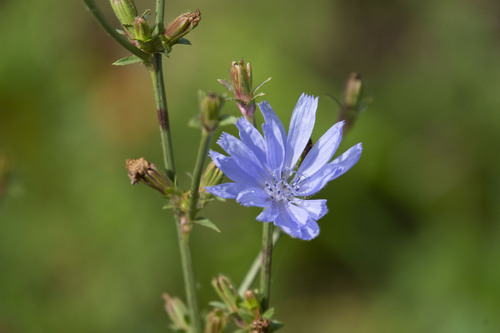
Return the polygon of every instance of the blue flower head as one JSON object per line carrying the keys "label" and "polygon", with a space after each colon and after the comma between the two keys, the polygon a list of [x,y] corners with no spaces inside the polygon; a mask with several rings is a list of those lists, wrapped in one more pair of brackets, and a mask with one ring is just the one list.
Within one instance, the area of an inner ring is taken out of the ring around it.
{"label": "blue flower head", "polygon": [[217,143],[230,155],[226,156],[214,151],[210,151],[210,156],[214,162],[232,182],[205,188],[207,191],[222,198],[233,199],[245,206],[254,206],[266,208],[255,218],[262,222],[272,222],[292,237],[307,240],[315,238],[319,233],[317,221],[327,213],[326,199],[305,199],[318,192],[330,181],[338,177],[350,169],[360,158],[362,147],[360,143],[354,146],[330,162],[341,141],[343,122],[336,123],[316,142],[300,165],[296,165],[309,140],[314,126],[318,99],[302,93],[292,115],[288,136],[282,123],[267,101],[258,104],[266,122],[262,126],[264,137],[246,118],[240,118],[236,123],[239,130],[240,139],[223,132]]}

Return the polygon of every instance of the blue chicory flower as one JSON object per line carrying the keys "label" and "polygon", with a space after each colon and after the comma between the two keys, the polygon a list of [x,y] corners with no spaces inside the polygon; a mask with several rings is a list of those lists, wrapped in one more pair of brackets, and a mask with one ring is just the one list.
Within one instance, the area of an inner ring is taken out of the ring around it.
{"label": "blue chicory flower", "polygon": [[316,142],[300,165],[296,165],[311,135],[314,125],[318,99],[302,93],[292,115],[288,137],[280,120],[267,101],[258,104],[266,122],[262,125],[264,136],[245,118],[240,118],[236,123],[239,130],[240,140],[224,131],[217,143],[231,156],[226,156],[211,150],[209,155],[217,166],[232,182],[205,188],[209,192],[225,199],[234,199],[243,206],[255,206],[265,208],[255,219],[262,222],[272,222],[292,237],[307,240],[315,238],[319,233],[319,227],[316,221],[325,215],[328,210],[324,199],[311,200],[306,198],[318,192],[330,181],[345,173],[359,160],[362,150],[361,142],[330,162],[341,141],[343,122],[336,123]]}

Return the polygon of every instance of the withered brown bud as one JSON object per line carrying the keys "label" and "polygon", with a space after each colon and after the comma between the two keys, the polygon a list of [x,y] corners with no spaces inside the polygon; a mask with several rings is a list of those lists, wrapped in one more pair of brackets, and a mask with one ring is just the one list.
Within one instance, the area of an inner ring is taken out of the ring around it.
{"label": "withered brown bud", "polygon": [[144,183],[150,187],[155,189],[165,195],[168,189],[172,187],[172,184],[168,178],[157,168],[155,164],[149,162],[143,158],[137,159],[130,159],[126,160],[126,168],[128,171],[128,176],[131,181],[131,185],[136,185],[140,182]]}

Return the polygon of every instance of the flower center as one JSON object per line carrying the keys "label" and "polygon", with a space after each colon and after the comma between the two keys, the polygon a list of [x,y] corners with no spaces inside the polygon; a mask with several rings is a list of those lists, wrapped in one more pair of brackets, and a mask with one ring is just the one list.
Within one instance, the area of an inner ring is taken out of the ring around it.
{"label": "flower center", "polygon": [[270,197],[275,200],[293,202],[298,194],[298,190],[306,178],[303,176],[295,177],[296,179],[290,183],[294,172],[289,169],[285,169],[283,170],[275,170],[266,182],[265,185],[266,190]]}

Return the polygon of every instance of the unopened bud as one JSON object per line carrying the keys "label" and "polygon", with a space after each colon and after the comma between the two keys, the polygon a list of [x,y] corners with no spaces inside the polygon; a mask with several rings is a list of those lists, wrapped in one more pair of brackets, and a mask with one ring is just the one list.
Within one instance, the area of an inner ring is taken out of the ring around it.
{"label": "unopened bud", "polygon": [[202,176],[200,183],[200,189],[203,188],[210,186],[214,186],[219,184],[221,183],[224,176],[223,172],[217,167],[213,161],[211,161],[207,166]]}
{"label": "unopened bud", "polygon": [[136,185],[140,182],[144,183],[150,187],[155,189],[165,195],[167,193],[168,189],[172,187],[171,181],[157,168],[155,164],[149,162],[143,158],[138,159],[130,159],[126,160],[126,167],[128,171],[128,176],[131,181],[131,185]]}
{"label": "unopened bud", "polygon": [[194,13],[185,13],[179,16],[168,24],[163,33],[163,42],[169,47],[173,46],[179,39],[187,34],[198,25],[201,19],[201,14],[198,8]]}
{"label": "unopened bud", "polygon": [[363,85],[361,76],[357,73],[351,73],[346,83],[343,99],[339,115],[337,121],[345,121],[343,129],[343,134],[351,128],[359,114],[364,110],[365,104],[362,100],[363,90]]}
{"label": "unopened bud", "polygon": [[138,15],[136,7],[132,0],[110,0],[111,5],[114,12],[116,16],[122,25],[130,25],[134,24],[135,19]]}
{"label": "unopened bud", "polygon": [[188,332],[190,331],[190,326],[187,320],[189,319],[187,308],[180,299],[176,297],[172,298],[167,294],[163,294],[162,296],[165,302],[165,309],[168,315],[173,323],[173,327],[176,331],[181,330]]}
{"label": "unopened bud", "polygon": [[146,20],[143,16],[137,16],[134,21],[133,25],[133,29],[134,33],[133,34],[135,39],[141,41],[146,41],[150,39],[151,39],[152,35],[151,29],[148,24]]}
{"label": "unopened bud", "polygon": [[220,309],[215,309],[207,315],[206,322],[205,332],[208,333],[220,333],[224,332],[226,327],[229,323],[229,319],[227,315]]}
{"label": "unopened bud", "polygon": [[217,128],[219,121],[219,116],[224,100],[222,96],[212,92],[206,93],[200,90],[199,95],[201,114],[201,122],[205,130],[209,132],[213,132]]}
{"label": "unopened bud", "polygon": [[360,74],[356,73],[351,73],[349,78],[346,83],[344,94],[344,105],[351,108],[356,108],[360,101],[362,96],[362,80]]}
{"label": "unopened bud", "polygon": [[261,93],[256,95],[256,91],[264,84],[270,80],[270,77],[254,89],[252,83],[252,68],[250,63],[245,63],[243,59],[239,61],[233,61],[230,70],[230,78],[231,82],[224,80],[217,80],[230,91],[233,93],[239,109],[243,116],[247,118],[250,122],[254,123],[254,113],[256,108],[255,99],[265,94]]}
{"label": "unopened bud", "polygon": [[228,279],[225,276],[221,275],[219,277],[212,280],[212,284],[214,288],[220,297],[228,307],[231,312],[238,312],[238,301],[239,297]]}
{"label": "unopened bud", "polygon": [[248,290],[244,293],[243,298],[244,298],[246,307],[250,310],[253,311],[257,310],[257,313],[260,309],[260,304],[256,296],[253,291],[249,290]]}

